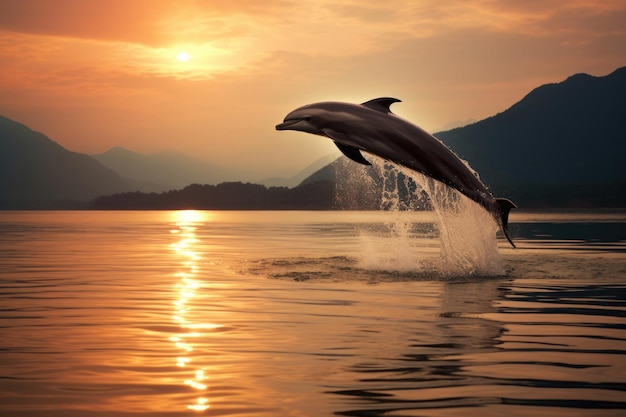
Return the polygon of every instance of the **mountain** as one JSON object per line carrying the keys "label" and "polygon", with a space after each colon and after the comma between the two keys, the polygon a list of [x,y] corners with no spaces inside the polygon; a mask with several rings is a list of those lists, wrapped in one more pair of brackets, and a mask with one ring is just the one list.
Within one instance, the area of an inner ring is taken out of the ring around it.
{"label": "mountain", "polygon": [[14,209],[75,207],[100,195],[132,190],[132,186],[117,174],[86,155],[68,151],[41,133],[33,131],[24,125],[4,117],[0,117],[0,209]]}
{"label": "mountain", "polygon": [[159,192],[174,189],[179,189],[193,183],[214,184],[237,176],[234,172],[205,162],[172,152],[166,152],[148,155],[139,154],[120,147],[115,147],[104,153],[92,155],[91,156],[102,164],[118,173],[123,177],[131,180],[136,184],[138,190],[149,192]]}
{"label": "mountain", "polygon": [[[101,163],[137,185],[137,189],[144,192],[159,192],[176,189],[180,189],[191,184],[212,184],[239,179],[235,171],[172,152],[164,152],[156,154],[140,154],[121,147],[115,147],[103,153],[90,155]],[[262,179],[254,182],[269,187],[295,187],[307,177],[333,160],[335,156],[326,156],[317,160],[292,177],[274,177]]]}
{"label": "mountain", "polygon": [[175,190],[159,193],[130,192],[98,197],[90,203],[89,208],[109,210],[143,210],[154,209],[163,210],[186,209],[221,210],[304,210],[335,209],[335,185],[327,181],[319,181],[314,183],[291,188],[283,187],[272,187],[268,188],[264,185],[238,182],[226,182],[215,185],[201,184],[192,184],[180,190]]}
{"label": "mountain", "polygon": [[[521,207],[626,207],[626,172],[624,160],[626,153],[626,67],[602,77],[580,74],[574,75],[562,82],[540,86],[532,91],[520,101],[501,113],[470,125],[434,134],[461,158],[467,161],[496,196],[510,198]],[[331,164],[302,182],[309,183],[318,179],[329,181],[343,181],[346,173]],[[351,169],[362,171],[362,166],[354,164]]]}
{"label": "mountain", "polygon": [[539,204],[543,198],[547,204],[617,205],[626,203],[626,171],[624,163],[626,152],[626,66],[606,76],[596,77],[586,74],[576,74],[559,83],[543,85],[533,90],[520,101],[502,113],[470,125],[434,134],[460,157],[468,161],[495,194]]}
{"label": "mountain", "polygon": [[441,128],[436,131],[445,131],[466,126],[477,122],[477,120],[472,118],[461,121],[454,121],[447,123],[440,127]]}
{"label": "mountain", "polygon": [[[150,199],[157,198],[160,207],[187,206],[210,195],[215,201],[201,203],[201,207],[312,208],[385,208],[380,194],[390,193],[408,208],[427,207],[428,203],[413,183],[383,167],[376,171],[341,158],[315,171],[324,161],[318,161],[287,182],[294,182],[305,176],[300,185],[291,189],[277,187],[283,180],[267,179],[269,187],[229,182],[220,186],[186,187],[192,183],[217,183],[234,174],[218,167],[176,154],[142,155],[120,148],[95,156],[101,163],[89,156],[68,151],[42,134],[7,118],[0,117],[0,209],[57,208],[78,207],[99,196],[117,194],[114,199],[100,199],[101,206],[139,206],[150,209]],[[535,89],[520,101],[501,113],[476,123],[434,134],[476,170],[495,195],[513,199],[521,207],[626,207],[626,171],[623,160],[626,154],[626,66],[602,78],[579,73],[559,83],[544,85]],[[139,189],[152,192],[187,187],[178,193],[146,194],[128,193]],[[330,190],[337,193],[338,200],[329,201]]]}
{"label": "mountain", "polygon": [[268,178],[258,181],[257,182],[268,187],[295,187],[307,178],[325,166],[334,161],[337,157],[334,155],[327,155],[315,161],[299,172],[299,173],[292,177],[287,178],[277,177]]}

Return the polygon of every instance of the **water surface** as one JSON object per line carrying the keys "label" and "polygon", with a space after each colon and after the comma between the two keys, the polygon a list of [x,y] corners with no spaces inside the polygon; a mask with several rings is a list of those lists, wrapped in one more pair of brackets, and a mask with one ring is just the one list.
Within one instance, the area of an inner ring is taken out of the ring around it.
{"label": "water surface", "polygon": [[511,250],[503,240],[498,247],[501,274],[449,274],[440,255],[439,233],[431,213],[391,213],[349,212],[179,212],[0,212],[0,416],[335,416],[623,416],[626,408],[626,216],[620,212],[514,213],[510,224],[519,249]]}

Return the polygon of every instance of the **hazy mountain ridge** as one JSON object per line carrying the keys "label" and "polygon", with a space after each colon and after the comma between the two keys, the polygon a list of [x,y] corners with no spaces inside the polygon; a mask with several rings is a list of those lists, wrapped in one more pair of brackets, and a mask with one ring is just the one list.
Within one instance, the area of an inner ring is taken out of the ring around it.
{"label": "hazy mountain ridge", "polygon": [[[0,209],[38,209],[81,208],[87,206],[87,202],[99,196],[123,193],[128,196],[141,192],[154,194],[160,192],[167,196],[164,201],[174,194],[165,191],[179,190],[200,184],[238,184],[224,180],[237,177],[235,171],[214,166],[199,160],[171,152],[148,155],[144,155],[118,147],[101,154],[91,156],[69,151],[43,134],[35,131],[20,123],[0,116]],[[281,196],[283,207],[317,207],[319,203],[311,202],[304,205],[305,198],[296,191],[286,198],[277,189],[276,184],[295,186],[304,178],[328,162],[329,158],[320,158],[293,177],[267,179],[273,197]],[[217,192],[229,192],[234,189],[244,193],[252,191],[249,187],[225,186],[217,187]],[[237,200],[225,196],[215,199],[218,206],[231,207]],[[327,194],[328,187],[313,186],[307,187]],[[267,207],[269,203],[257,202],[252,206]],[[318,191],[309,195],[324,200]],[[248,206],[240,201],[241,208]]]}
{"label": "hazy mountain ridge", "polygon": [[121,147],[115,147],[103,153],[90,155],[104,165],[117,172],[122,176],[131,180],[136,184],[138,190],[150,192],[158,192],[182,188],[192,183],[215,184],[225,181],[237,179],[236,174],[233,170],[211,164],[204,161],[173,152],[164,152],[153,154],[140,154]]}
{"label": "hazy mountain ridge", "polygon": [[[226,170],[180,155],[163,154],[142,155],[118,147],[93,157],[67,150],[42,134],[7,118],[0,117],[0,209],[41,208],[69,208],[99,196],[118,194],[109,199],[98,199],[101,208],[158,208],[193,208],[195,198],[198,207],[211,208],[380,208],[380,198],[374,195],[382,188],[385,179],[371,169],[341,158],[319,169],[320,161],[316,161],[296,176],[289,179],[268,179],[255,187],[232,181],[223,186],[214,186]],[[540,86],[503,112],[470,125],[435,134],[462,158],[467,160],[496,195],[511,198],[522,207],[626,207],[626,171],[623,160],[626,155],[626,123],[622,120],[626,111],[626,66],[602,78],[578,73],[562,82]],[[184,189],[160,194],[129,192],[138,190],[159,191],[175,188]],[[328,202],[329,190],[334,190],[341,201]],[[301,180],[300,185],[291,189],[276,186]],[[213,196],[213,203],[201,197],[202,191]],[[116,166],[118,173],[104,166],[95,157],[110,167]],[[231,197],[236,192],[243,193],[241,198]],[[424,203],[422,196],[417,194],[416,199]]]}
{"label": "hazy mountain ridge", "polygon": [[[164,152],[153,154],[140,154],[121,147],[115,147],[103,153],[91,155],[94,159],[128,179],[137,186],[137,190],[145,192],[160,192],[183,188],[191,184],[210,184],[214,185],[223,182],[236,181],[241,179],[236,171],[173,152]],[[258,180],[253,182],[270,187],[295,187],[303,180],[314,172],[332,161],[331,157],[324,157],[316,160],[293,177],[274,177]]]}
{"label": "hazy mountain ridge", "polygon": [[22,124],[0,116],[0,209],[23,208],[44,208],[75,205],[89,200],[101,195],[132,190],[132,185],[117,174],[86,155],[69,151],[39,132],[34,131]]}
{"label": "hazy mountain ridge", "polygon": [[331,155],[327,155],[317,160],[310,164],[294,176],[286,178],[282,177],[273,177],[264,179],[257,182],[268,187],[295,187],[302,183],[307,178],[325,166],[333,162],[338,157]]}

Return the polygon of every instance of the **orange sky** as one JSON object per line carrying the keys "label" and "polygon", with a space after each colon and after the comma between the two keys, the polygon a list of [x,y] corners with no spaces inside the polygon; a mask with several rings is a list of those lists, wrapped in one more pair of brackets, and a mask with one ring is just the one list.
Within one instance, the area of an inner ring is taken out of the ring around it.
{"label": "orange sky", "polygon": [[[263,0],[171,0],[0,0],[0,114],[39,130],[70,150],[96,154],[117,145],[142,153],[173,150],[239,169],[244,180],[274,175],[293,175],[317,158],[336,151],[330,141],[295,132],[275,132],[274,127],[291,109],[310,102],[331,100],[361,102],[380,96],[395,96],[404,102],[392,106],[395,113],[433,132],[452,122],[484,118],[505,110],[539,84],[560,81],[579,71],[603,76],[626,64],[626,2],[622,0],[405,0]],[[175,58],[182,50],[191,56],[186,63]]]}

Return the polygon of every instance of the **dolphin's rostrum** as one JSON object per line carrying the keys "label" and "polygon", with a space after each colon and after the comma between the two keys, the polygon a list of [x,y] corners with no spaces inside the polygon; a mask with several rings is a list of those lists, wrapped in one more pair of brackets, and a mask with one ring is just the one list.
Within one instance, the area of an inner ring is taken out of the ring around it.
{"label": "dolphin's rostrum", "polygon": [[507,227],[509,210],[518,206],[508,199],[494,198],[471,169],[439,140],[420,128],[398,117],[391,112],[390,105],[401,100],[393,98],[377,98],[361,104],[355,104],[339,102],[323,102],[303,106],[293,111],[286,116],[283,123],[277,125],[276,130],[296,130],[331,138],[345,156],[361,164],[371,164],[360,154],[363,150],[421,173],[457,190],[479,204],[492,214],[511,245],[515,247],[508,233]]}

